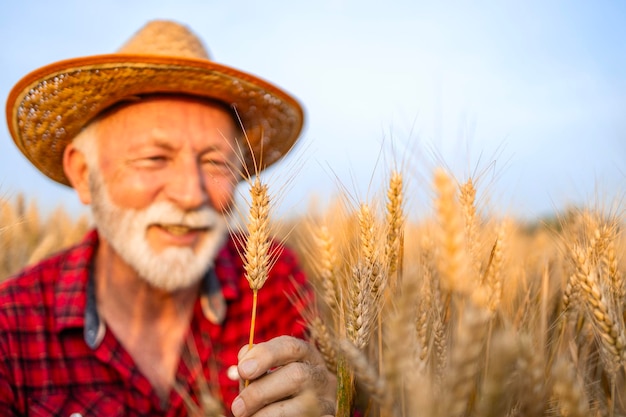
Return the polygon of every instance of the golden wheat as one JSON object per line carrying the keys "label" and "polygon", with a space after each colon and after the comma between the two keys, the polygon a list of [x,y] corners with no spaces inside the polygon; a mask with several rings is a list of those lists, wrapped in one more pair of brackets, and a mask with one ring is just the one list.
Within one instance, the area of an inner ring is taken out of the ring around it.
{"label": "golden wheat", "polygon": [[561,415],[572,417],[586,417],[590,415],[589,400],[585,392],[584,386],[571,363],[565,359],[561,359],[555,364],[553,372],[554,383],[553,384],[553,392],[559,402],[558,407]]}
{"label": "golden wheat", "polygon": [[404,222],[403,203],[404,198],[403,193],[403,177],[399,172],[395,171],[391,175],[387,192],[386,215],[386,224],[387,232],[385,246],[384,258],[387,262],[387,267],[389,276],[393,276],[396,271],[402,269],[402,262],[403,234],[404,236],[403,227]]}
{"label": "golden wheat", "polygon": [[262,182],[257,175],[250,185],[250,192],[251,200],[250,209],[248,217],[246,242],[244,252],[244,266],[246,273],[245,275],[251,289],[255,292],[262,288],[266,281],[269,273],[271,257],[270,250],[270,216],[269,218],[270,204],[268,190],[268,186]]}
{"label": "golden wheat", "polygon": [[42,214],[35,199],[29,203],[23,195],[18,194],[13,201],[0,198],[0,281],[16,273],[27,265],[31,265],[56,252],[79,241],[87,231],[90,225],[86,215],[81,215],[73,219],[64,209],[58,208],[47,215]]}
{"label": "golden wheat", "polygon": [[[596,208],[582,207],[528,224],[477,206],[475,181],[470,178],[459,186],[452,176],[437,168],[433,174],[433,210],[403,214],[408,193],[401,174],[392,171],[384,200],[350,205],[344,195],[330,203],[327,212],[271,220],[288,231],[281,239],[295,249],[319,296],[315,307],[305,315],[312,337],[326,361],[328,368],[337,372],[339,384],[337,416],[348,417],[357,407],[369,417],[458,416],[478,417],[501,416],[626,416],[625,379],[626,339],[624,321],[626,250],[623,216],[605,214]],[[0,200],[0,280],[80,238],[89,226],[85,218],[73,219],[61,209],[44,216],[35,203],[20,197],[12,201]],[[258,262],[272,257],[268,245],[274,228],[269,226],[270,203],[267,186],[256,180],[250,184],[252,196],[246,253],[246,274],[253,289],[262,287],[272,263]]]}

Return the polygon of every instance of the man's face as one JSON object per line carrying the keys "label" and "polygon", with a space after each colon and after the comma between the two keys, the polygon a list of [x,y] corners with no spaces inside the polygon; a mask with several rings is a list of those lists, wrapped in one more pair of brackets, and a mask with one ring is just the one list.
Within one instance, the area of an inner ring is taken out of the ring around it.
{"label": "man's face", "polygon": [[226,234],[225,211],[231,206],[236,185],[238,162],[235,137],[238,131],[231,115],[220,106],[198,100],[170,97],[154,97],[117,109],[99,121],[96,132],[99,170],[91,170],[90,185],[94,218],[101,234],[123,260],[154,286],[170,291],[196,283],[210,265]]}

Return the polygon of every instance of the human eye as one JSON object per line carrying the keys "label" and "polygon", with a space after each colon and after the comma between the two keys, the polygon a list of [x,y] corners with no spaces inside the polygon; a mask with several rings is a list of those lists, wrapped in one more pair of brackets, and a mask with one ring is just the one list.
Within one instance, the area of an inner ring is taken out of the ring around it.
{"label": "human eye", "polygon": [[208,156],[201,159],[202,168],[207,172],[211,174],[217,175],[218,174],[223,175],[230,174],[232,171],[231,166],[228,160],[215,156]]}
{"label": "human eye", "polygon": [[166,155],[160,154],[147,154],[137,158],[133,161],[135,166],[141,168],[157,168],[161,167],[165,165],[168,159]]}

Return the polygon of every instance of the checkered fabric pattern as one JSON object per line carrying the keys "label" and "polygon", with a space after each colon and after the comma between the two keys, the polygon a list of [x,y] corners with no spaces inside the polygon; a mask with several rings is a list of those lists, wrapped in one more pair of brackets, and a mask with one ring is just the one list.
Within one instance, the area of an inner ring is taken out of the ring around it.
{"label": "checkered fabric pattern", "polygon": [[[0,284],[0,416],[69,416],[75,413],[85,416],[185,416],[189,414],[181,396],[173,389],[167,402],[160,401],[145,376],[139,372],[131,357],[111,332],[107,330],[101,343],[93,350],[86,344],[83,334],[85,321],[86,291],[90,267],[98,242],[98,234],[92,230],[80,244],[27,269],[20,274]],[[196,402],[200,372],[224,403],[227,414],[239,388],[228,369],[237,364],[238,350],[248,342],[251,315],[252,295],[246,280],[237,242],[242,239],[231,238],[221,250],[215,263],[215,270],[228,306],[224,323],[215,324],[205,318],[197,299],[189,333],[195,343],[195,349],[185,348],[177,373],[177,382]],[[279,258],[272,270],[265,286],[259,292],[259,303],[255,337],[257,343],[279,335],[306,336],[301,313],[303,305],[294,305],[289,298],[299,288],[311,292],[293,252],[283,247]]]}

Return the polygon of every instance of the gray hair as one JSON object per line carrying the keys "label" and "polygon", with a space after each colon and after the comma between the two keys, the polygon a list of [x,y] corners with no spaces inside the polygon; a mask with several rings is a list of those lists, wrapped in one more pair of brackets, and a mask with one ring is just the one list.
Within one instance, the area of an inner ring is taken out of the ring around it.
{"label": "gray hair", "polygon": [[89,170],[98,169],[98,159],[99,151],[97,143],[97,136],[98,118],[97,120],[92,121],[79,132],[74,138],[72,142],[73,146],[84,155]]}

